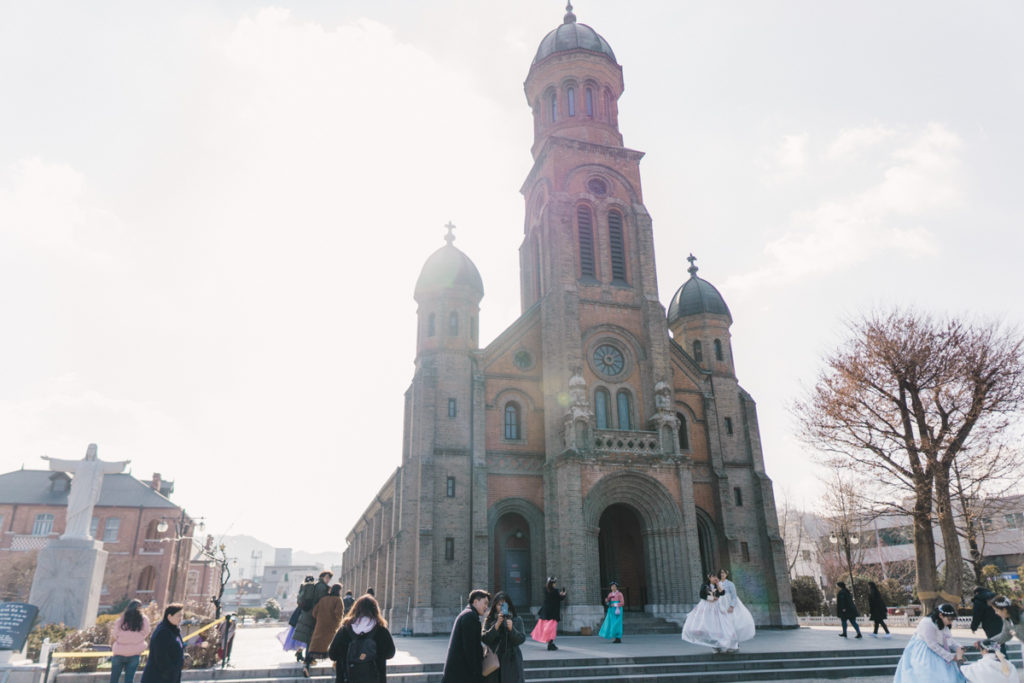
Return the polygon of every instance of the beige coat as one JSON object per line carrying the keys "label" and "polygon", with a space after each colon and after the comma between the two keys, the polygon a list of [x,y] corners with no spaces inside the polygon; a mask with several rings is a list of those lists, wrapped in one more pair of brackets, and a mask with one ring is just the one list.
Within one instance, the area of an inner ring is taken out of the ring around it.
{"label": "beige coat", "polygon": [[334,636],[338,629],[345,614],[345,609],[342,597],[329,595],[320,599],[311,613],[317,622],[315,626],[308,650],[315,653],[327,653]]}

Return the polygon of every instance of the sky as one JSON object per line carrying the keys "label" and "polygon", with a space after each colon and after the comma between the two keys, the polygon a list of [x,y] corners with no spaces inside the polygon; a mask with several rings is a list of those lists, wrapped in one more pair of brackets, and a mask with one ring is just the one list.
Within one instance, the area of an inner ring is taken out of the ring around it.
{"label": "sky", "polygon": [[[485,282],[479,337],[487,344],[520,315],[518,250],[523,228],[522,183],[531,166],[532,118],[521,88],[540,40],[563,21],[562,2],[527,0],[503,3],[460,0],[299,2],[0,2],[0,471],[45,467],[40,455],[77,459],[93,441],[105,460],[131,459],[132,474],[175,480],[174,500],[219,533],[249,534],[274,545],[312,551],[343,550],[347,532],[400,460],[403,393],[412,379],[416,326],[413,286],[426,257],[443,244],[444,223],[456,223],[456,245],[474,260]],[[790,405],[812,385],[823,357],[843,339],[845,320],[894,305],[1022,326],[1024,180],[1024,44],[1018,37],[1024,6],[1016,2],[649,1],[577,0],[575,14],[609,41],[625,74],[618,121],[626,146],[647,153],[641,164],[645,204],[653,217],[660,295],[664,306],[685,280],[688,253],[731,306],[736,375],[757,402],[766,466],[780,500],[812,505],[819,483],[810,455],[796,439]]]}

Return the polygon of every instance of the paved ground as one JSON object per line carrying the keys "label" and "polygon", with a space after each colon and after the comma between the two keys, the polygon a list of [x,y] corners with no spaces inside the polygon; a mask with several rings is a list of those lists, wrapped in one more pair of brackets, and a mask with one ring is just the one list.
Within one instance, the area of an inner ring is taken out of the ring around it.
{"label": "paved ground", "polygon": [[[556,640],[560,651],[550,652],[542,645],[528,640],[522,649],[525,660],[543,660],[567,657],[650,656],[667,654],[706,654],[709,650],[682,641],[678,635],[649,635],[632,638],[626,636],[621,644],[612,644],[596,636],[561,636]],[[846,648],[852,651],[905,646],[913,632],[911,628],[895,628],[892,639],[874,639],[864,630],[864,639],[841,639],[837,637],[838,629],[833,627],[804,628],[782,631],[760,631],[753,640],[742,644],[742,651],[749,652],[805,651]],[[276,637],[283,628],[259,626],[240,628],[237,634],[231,665],[235,668],[295,667],[294,654],[282,651]],[[393,663],[431,663],[444,661],[448,638],[439,636],[423,637],[396,637],[397,653]],[[956,629],[953,635],[966,646],[976,639],[969,631]],[[892,679],[852,677],[845,680],[878,683]],[[808,679],[802,679],[800,683],[808,683]]]}

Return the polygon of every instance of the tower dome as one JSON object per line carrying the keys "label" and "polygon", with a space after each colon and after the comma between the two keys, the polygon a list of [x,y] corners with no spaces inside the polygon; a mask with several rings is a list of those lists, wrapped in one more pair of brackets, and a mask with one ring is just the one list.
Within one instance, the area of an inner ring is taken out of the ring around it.
{"label": "tower dome", "polygon": [[555,53],[560,52],[581,49],[603,54],[609,58],[612,62],[617,64],[615,56],[608,42],[592,28],[585,24],[578,23],[570,2],[567,6],[562,25],[548,33],[542,40],[534,59],[533,65]]}
{"label": "tower dome", "polygon": [[690,277],[675,293],[668,308],[667,315],[669,324],[681,318],[695,315],[708,314],[725,316],[731,325],[732,321],[731,313],[722,296],[714,286],[702,278],[697,277],[698,268],[694,264],[696,259],[691,253],[687,260],[691,262],[688,270]]}
{"label": "tower dome", "polygon": [[447,226],[449,232],[445,237],[446,244],[428,257],[415,284],[414,298],[418,300],[424,296],[439,294],[447,290],[462,289],[476,296],[478,300],[483,297],[484,291],[481,277],[474,263],[464,252],[453,246],[454,236],[452,232],[455,226],[450,223]]}

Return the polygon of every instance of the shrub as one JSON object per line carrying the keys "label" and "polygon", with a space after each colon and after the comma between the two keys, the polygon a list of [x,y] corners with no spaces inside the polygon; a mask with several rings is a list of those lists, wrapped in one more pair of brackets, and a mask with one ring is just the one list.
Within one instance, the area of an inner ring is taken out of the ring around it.
{"label": "shrub", "polygon": [[268,616],[273,619],[279,619],[281,615],[281,608],[278,602],[275,598],[269,598],[264,605]]}
{"label": "shrub", "polygon": [[794,606],[798,614],[807,615],[817,615],[821,613],[824,601],[824,597],[818,583],[813,577],[801,576],[792,580],[791,584]]}
{"label": "shrub", "polygon": [[62,624],[49,624],[45,625],[38,625],[31,631],[27,639],[27,651],[26,655],[30,660],[34,661],[38,660],[43,641],[48,638],[51,643],[58,643],[62,641],[65,636],[73,630],[73,629]]}

